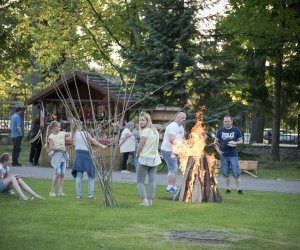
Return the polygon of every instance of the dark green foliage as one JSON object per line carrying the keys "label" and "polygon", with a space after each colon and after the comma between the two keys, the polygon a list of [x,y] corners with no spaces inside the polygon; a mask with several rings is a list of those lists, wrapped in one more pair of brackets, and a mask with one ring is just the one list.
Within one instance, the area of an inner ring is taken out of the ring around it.
{"label": "dark green foliage", "polygon": [[[167,0],[159,1],[155,0],[149,2],[142,12],[141,17],[144,22],[139,24],[137,23],[133,24],[132,29],[138,42],[129,50],[122,55],[127,59],[127,67],[126,74],[132,77],[136,76],[136,94],[142,97],[148,96],[143,104],[143,107],[152,107],[158,104],[162,104],[172,106],[184,106],[187,102],[187,84],[189,80],[193,80],[193,76],[196,66],[195,56],[196,52],[196,46],[193,41],[197,35],[195,27],[195,15],[197,6],[195,1],[188,1],[191,6],[187,7],[187,1],[175,1]],[[161,87],[161,89],[153,94],[151,93]]]}

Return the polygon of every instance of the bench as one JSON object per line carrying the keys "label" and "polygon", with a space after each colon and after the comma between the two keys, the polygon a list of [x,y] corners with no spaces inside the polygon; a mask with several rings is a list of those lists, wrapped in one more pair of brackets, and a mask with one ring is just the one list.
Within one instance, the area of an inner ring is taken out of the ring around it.
{"label": "bench", "polygon": [[[257,169],[258,161],[244,160],[239,160],[239,166],[241,171],[246,173],[254,177],[257,177]],[[220,168],[220,163],[218,160],[216,163],[216,167],[219,168]]]}

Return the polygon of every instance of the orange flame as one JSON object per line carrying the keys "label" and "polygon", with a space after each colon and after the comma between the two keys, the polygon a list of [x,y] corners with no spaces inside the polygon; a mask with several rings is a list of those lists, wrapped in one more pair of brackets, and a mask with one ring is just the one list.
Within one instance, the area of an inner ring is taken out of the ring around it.
{"label": "orange flame", "polygon": [[[204,106],[196,113],[196,122],[194,126],[191,130],[188,140],[183,141],[179,140],[175,140],[172,145],[173,147],[173,153],[177,153],[180,163],[179,167],[183,175],[184,174],[189,156],[192,156],[198,158],[203,157],[201,156],[206,155],[210,169],[214,166],[215,161],[215,157],[213,155],[209,155],[205,152],[206,140],[206,128],[203,123],[203,116]],[[195,164],[199,164],[197,160],[195,160]]]}

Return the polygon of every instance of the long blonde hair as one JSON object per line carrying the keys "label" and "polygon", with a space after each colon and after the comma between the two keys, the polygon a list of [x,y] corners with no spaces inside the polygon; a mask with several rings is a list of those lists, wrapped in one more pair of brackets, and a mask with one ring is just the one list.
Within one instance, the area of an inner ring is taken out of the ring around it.
{"label": "long blonde hair", "polygon": [[154,125],[153,125],[151,117],[149,113],[145,112],[141,112],[139,116],[139,117],[143,117],[147,120],[147,124],[146,124],[145,128],[142,129],[148,128],[152,129],[154,133],[158,132]]}
{"label": "long blonde hair", "polygon": [[54,120],[55,121],[51,121],[49,125],[47,126],[45,138],[45,143],[44,148],[50,149],[49,148],[49,143],[48,138],[50,134],[51,133],[52,133],[53,128],[59,126],[60,124],[59,122]]}
{"label": "long blonde hair", "polygon": [[74,139],[76,131],[78,130],[82,130],[82,126],[81,121],[76,119],[72,119],[71,124],[71,139],[74,144]]}

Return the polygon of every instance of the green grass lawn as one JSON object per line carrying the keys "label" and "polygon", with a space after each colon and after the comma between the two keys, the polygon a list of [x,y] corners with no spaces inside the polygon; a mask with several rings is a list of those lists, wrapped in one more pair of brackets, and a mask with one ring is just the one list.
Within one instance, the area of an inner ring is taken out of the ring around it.
{"label": "green grass lawn", "polygon": [[[140,201],[138,197],[136,186],[132,184],[121,184],[113,183],[114,192],[119,205],[115,208],[103,208],[99,196],[101,191],[97,190],[97,200],[75,200],[75,181],[66,181],[65,186],[66,197],[48,197],[50,186],[50,180],[26,179],[27,183],[40,194],[46,197],[46,200],[21,201],[15,196],[0,194],[1,233],[0,240],[1,249],[123,249],[299,249],[300,241],[299,235],[300,227],[300,196],[295,194],[249,191],[241,197],[235,194],[227,195],[221,190],[224,202],[219,204],[215,203],[192,203],[176,202],[165,199],[170,197],[162,186],[158,186],[156,198],[152,207],[142,207],[138,205]],[[197,232],[203,230],[235,234],[228,242],[208,243],[193,242],[189,240],[172,240],[169,236],[172,231],[193,231]],[[83,188],[87,194],[87,185],[85,181]]]}

